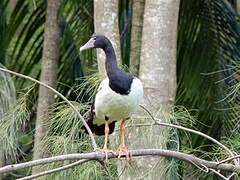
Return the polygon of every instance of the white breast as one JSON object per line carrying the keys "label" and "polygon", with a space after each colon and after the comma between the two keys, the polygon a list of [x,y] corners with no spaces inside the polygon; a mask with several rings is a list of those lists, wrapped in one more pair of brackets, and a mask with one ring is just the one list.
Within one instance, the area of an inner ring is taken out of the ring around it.
{"label": "white breast", "polygon": [[101,83],[95,98],[95,111],[96,117],[94,120],[94,124],[98,125],[103,124],[106,116],[109,118],[109,123],[113,122],[111,121],[121,120],[125,119],[131,116],[137,109],[143,96],[143,87],[141,82],[138,78],[134,78],[131,86],[131,90],[129,94],[127,95],[122,95],[115,92],[109,87],[109,80],[110,79],[106,78]]}

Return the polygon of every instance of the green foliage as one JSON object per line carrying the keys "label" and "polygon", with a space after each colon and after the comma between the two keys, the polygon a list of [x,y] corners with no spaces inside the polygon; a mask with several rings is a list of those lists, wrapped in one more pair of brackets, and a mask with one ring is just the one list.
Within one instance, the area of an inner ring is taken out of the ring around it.
{"label": "green foliage", "polygon": [[[226,0],[202,0],[196,1],[190,0],[181,2],[178,30],[177,75],[178,87],[176,101],[177,106],[168,114],[158,114],[161,119],[170,118],[172,123],[190,127],[199,130],[219,139],[231,138],[227,144],[239,150],[238,118],[239,114],[239,79],[238,75],[239,67],[239,17],[236,11],[236,0]],[[93,0],[64,0],[59,14],[61,29],[61,44],[58,77],[58,90],[72,101],[78,100],[74,104],[85,117],[89,108],[88,104],[97,88],[100,78],[97,74],[91,75],[97,71],[96,55],[94,51],[86,51],[79,56],[78,47],[86,42],[94,31],[93,16]],[[0,4],[0,61],[5,62],[7,67],[13,70],[39,79],[44,36],[44,26],[46,11],[46,1],[33,1],[19,0],[14,9],[7,9],[8,1],[2,0]],[[12,80],[4,73],[0,73],[0,78],[4,80],[0,92],[7,96],[0,96],[1,108],[7,113],[0,122],[0,136],[5,148],[5,156],[13,158],[22,150],[19,145],[32,143],[32,131],[34,127],[36,100],[38,86],[31,86],[27,91],[26,95],[19,95],[19,99],[16,103],[15,91]],[[70,108],[57,99],[49,126],[51,130],[46,140],[51,155],[56,155],[77,152],[88,152],[92,150],[89,137],[79,131],[82,124]],[[216,154],[206,154],[208,149],[217,150],[201,137],[176,130],[172,130],[167,138],[169,139],[168,148],[197,154],[209,159],[219,158],[225,155],[216,150]],[[68,170],[47,177],[49,178],[65,177],[72,179],[117,179],[116,161],[110,161],[106,168],[95,162],[89,162],[70,170]],[[129,58],[132,5],[132,1],[124,0],[119,2],[119,20],[121,40],[121,47],[123,64],[129,66]],[[167,171],[170,179],[180,179],[181,171],[181,165],[187,166],[169,158],[169,167]],[[17,91],[30,86],[31,82],[20,79],[14,79]],[[68,161],[60,163],[55,163],[46,168],[51,168],[67,164],[73,161]],[[98,137],[98,143],[102,145],[102,137]],[[111,177],[107,171],[115,172]],[[25,124],[27,128],[20,128]],[[26,122],[31,114],[30,121]],[[134,168],[134,165],[129,168]]]}
{"label": "green foliage", "polygon": [[[232,138],[239,133],[237,126],[239,117],[239,101],[238,88],[239,80],[238,75],[240,58],[239,43],[239,17],[236,11],[236,1],[229,1],[231,4],[223,0],[201,0],[199,1],[181,1],[178,31],[178,69],[177,76],[178,80],[177,99],[177,104],[185,106],[188,109],[194,109],[190,114],[197,118],[196,125],[196,129],[220,140],[227,138]],[[195,135],[191,135],[192,146],[199,151],[193,152],[199,155],[203,155],[207,152],[214,149],[209,141],[200,137]],[[213,176],[206,176],[200,175],[205,179],[213,179]],[[206,156],[205,158],[212,159],[212,156]]]}
{"label": "green foliage", "polygon": [[[46,11],[46,1],[31,1],[19,0],[13,9],[7,9],[9,6],[8,1],[1,1],[0,5],[1,9],[0,15],[0,35],[1,39],[0,46],[0,57],[2,61],[5,57],[6,66],[10,69],[17,72],[28,75],[34,78],[38,79],[41,71],[41,61],[44,38],[44,27]],[[78,47],[85,42],[93,31],[93,19],[89,15],[93,14],[93,1],[76,1],[72,0],[63,2],[59,18],[61,18],[61,41],[60,58],[58,74],[58,90],[70,99],[75,100],[79,95],[73,87],[76,78],[83,78],[84,76],[92,67],[90,67],[94,61],[95,54],[91,52],[84,54],[80,59],[79,54]],[[10,162],[10,156],[15,157],[18,155],[21,160],[25,146],[32,143],[32,135],[35,124],[35,112],[38,89],[39,86],[32,86],[31,91],[27,92],[27,95],[18,95],[19,101],[20,104],[16,105],[1,124],[1,130],[4,126],[4,131],[0,131],[1,135],[4,134],[1,138],[4,142],[9,155],[7,159]],[[32,82],[19,78],[14,79],[17,91],[30,86]],[[29,148],[27,156],[23,155],[26,158],[32,157]],[[16,118],[10,121],[10,117],[16,115]],[[24,125],[26,118],[31,119]],[[12,98],[17,97],[9,95]],[[28,108],[31,112],[25,110]],[[81,81],[76,82],[81,84]],[[19,139],[16,138],[19,134]],[[81,59],[87,59],[84,61]]]}
{"label": "green foliage", "polygon": [[[178,80],[177,103],[183,105],[188,109],[196,109],[194,115],[197,116],[199,121],[197,129],[210,135],[216,138],[226,134],[226,127],[232,128],[234,123],[231,125],[231,120],[239,114],[231,108],[238,104],[238,100],[232,103],[225,98],[228,94],[232,87],[238,80],[235,75],[239,68],[235,65],[239,60],[238,40],[239,34],[236,12],[231,8],[229,4],[221,0],[215,1],[201,0],[201,1],[189,3],[182,1],[180,14],[179,25],[178,54]],[[207,142],[201,138],[197,137],[193,137],[193,143],[195,147],[199,146]]]}
{"label": "green foliage", "polygon": [[1,91],[0,89],[1,94],[0,99],[1,103],[1,111],[0,130],[1,128],[0,135],[0,142],[2,149],[1,153],[3,153],[6,160],[14,159],[15,160],[17,155],[19,155],[18,142],[19,134],[27,121],[28,119],[29,121],[29,112],[27,108],[27,101],[28,95],[31,90],[31,88],[30,87],[29,91],[16,101],[15,86],[14,88],[13,82],[8,74],[1,72],[0,75],[0,81]]}
{"label": "green foliage", "polygon": [[8,1],[2,0],[0,3],[0,63],[3,64],[4,64],[5,60],[5,51],[4,47],[5,39],[5,35],[4,37],[6,30],[6,6]]}
{"label": "green foliage", "polygon": [[[84,133],[80,130],[83,124],[76,116],[76,115],[71,108],[64,104],[57,104],[52,115],[52,119],[50,120],[49,125],[51,128],[49,135],[46,139],[46,143],[45,143],[48,147],[48,149],[52,156],[56,155],[72,153],[81,153],[88,152],[92,151],[91,141],[88,135]],[[105,179],[103,180],[111,179],[115,179],[117,174],[116,165],[113,161],[109,161],[105,167],[99,163],[95,162],[91,162],[85,163],[74,168],[54,174],[49,176],[48,179],[55,179],[59,177],[63,178],[64,177],[72,179]],[[84,116],[87,120],[89,106],[74,102],[73,101],[74,106],[81,112],[85,112]],[[65,161],[64,162],[52,163],[45,168],[50,169],[69,164],[75,161]],[[98,143],[101,148],[103,141],[103,137],[96,137]],[[110,171],[116,172],[111,174]]]}

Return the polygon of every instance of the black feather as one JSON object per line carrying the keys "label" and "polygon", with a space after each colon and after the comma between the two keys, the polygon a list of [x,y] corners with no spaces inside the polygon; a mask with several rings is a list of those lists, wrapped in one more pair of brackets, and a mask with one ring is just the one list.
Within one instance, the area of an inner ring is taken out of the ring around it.
{"label": "black feather", "polygon": [[[105,124],[100,125],[100,126],[93,124],[93,120],[95,115],[94,108],[95,110],[95,104],[94,106],[95,101],[95,97],[96,93],[93,98],[92,103],[89,114],[89,118],[87,122],[88,125],[92,132],[93,133],[100,136],[101,135],[105,135],[105,131],[104,133],[105,128]],[[115,125],[116,121],[113,121],[113,122],[109,124],[109,134],[112,134],[115,128]],[[82,126],[81,129],[84,130],[85,133],[88,133],[85,126]]]}
{"label": "black feather", "polygon": [[130,92],[131,86],[133,79],[133,78],[132,74],[119,71],[119,73],[109,75],[109,80],[110,78],[109,84],[110,88],[117,93],[121,94],[122,95],[128,95]]}

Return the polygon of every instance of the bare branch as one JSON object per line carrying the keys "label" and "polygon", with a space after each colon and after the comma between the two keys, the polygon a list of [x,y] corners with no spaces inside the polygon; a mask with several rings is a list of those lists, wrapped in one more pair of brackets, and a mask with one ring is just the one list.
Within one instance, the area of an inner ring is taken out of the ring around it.
{"label": "bare branch", "polygon": [[[131,153],[133,157],[140,156],[140,157],[145,156],[159,156],[176,158],[177,159],[182,160],[191,164],[197,165],[200,167],[204,167],[211,168],[217,170],[221,170],[233,172],[240,173],[240,166],[238,165],[228,164],[226,163],[218,164],[218,162],[210,161],[205,160],[191,155],[180,152],[172,151],[168,150],[154,149],[141,149],[137,150],[130,150],[130,154]],[[8,165],[1,168],[0,169],[0,174],[19,169],[24,168],[31,167],[44,164],[56,162],[58,161],[82,159],[91,160],[98,160],[103,161],[105,158],[105,153],[99,152],[90,152],[92,153],[75,154],[71,154],[63,155],[35,160],[23,163],[17,164]],[[117,158],[119,154],[108,153],[108,159]]]}
{"label": "bare branch", "polygon": [[[148,109],[141,105],[139,106],[146,111],[150,116],[154,122],[155,125],[159,125],[169,127],[181,129],[195,134],[199,135],[208,139],[215,143],[227,151],[231,157],[235,157],[234,153],[227,147],[215,139],[201,132],[191,129],[177,125],[161,122],[161,120],[157,118],[156,119]],[[237,160],[235,159],[234,158],[234,162],[237,166],[239,164]]]}
{"label": "bare branch", "polygon": [[[181,129],[187,131],[201,136],[206,138],[207,139],[208,139],[218,145],[224,149],[228,152],[230,156],[234,157],[235,156],[233,152],[227,147],[215,139],[201,132],[191,129],[185,127],[172,124],[160,122],[160,118],[159,120],[158,118],[156,122],[155,120],[155,124],[158,125],[170,127]],[[235,163],[236,164],[238,164],[237,160]]]}
{"label": "bare branch", "polygon": [[219,162],[217,163],[220,164],[221,164],[231,160],[240,158],[240,155],[235,155],[237,156],[230,157]]}
{"label": "bare branch", "polygon": [[[228,152],[232,157],[231,157],[220,162],[209,161],[190,155],[184,153],[166,150],[154,149],[132,150],[130,152],[133,157],[140,156],[138,157],[147,156],[160,156],[176,158],[192,164],[198,167],[204,167],[208,169],[222,177],[222,175],[215,170],[221,170],[240,173],[240,167],[237,163],[236,158],[240,158],[240,155],[234,156],[230,149],[229,149],[218,141],[211,137],[203,133],[191,129],[176,125],[160,122],[160,119],[154,118],[150,111],[145,108],[141,106],[151,117],[153,119],[154,123],[144,125],[142,124],[137,126],[155,125],[159,125],[164,126],[181,129],[187,131],[197,134],[206,138],[217,144]],[[74,163],[61,167],[30,176],[22,178],[20,179],[30,179],[38,177],[63,170],[73,167],[90,160],[94,160],[103,161],[105,158],[105,153],[97,152],[91,152],[93,153],[77,154],[71,154],[58,156],[36,160],[18,164],[8,165],[4,167],[0,168],[0,174],[3,173],[18,169],[40,165],[60,161],[81,159]],[[30,77],[2,68],[0,68],[0,71],[6,72],[22,78],[30,80],[39,84],[49,89],[62,98],[73,110],[78,116],[83,123],[87,130],[91,138],[92,142],[94,148],[98,148],[93,135],[89,127],[81,115],[71,102],[66,99],[63,95],[51,87],[44,83]],[[108,155],[109,159],[118,157],[110,152]],[[233,159],[236,165],[224,163]],[[230,176],[236,175],[234,173]]]}
{"label": "bare branch", "polygon": [[211,171],[220,177],[225,180],[230,180],[233,176],[238,175],[234,172],[228,177],[226,177],[216,170],[211,168],[210,167],[210,171]]}
{"label": "bare branch", "polygon": [[87,130],[90,136],[92,143],[92,144],[95,150],[97,147],[97,145],[94,137],[88,125],[82,116],[72,103],[65,97],[60,93],[56,90],[48,85],[33,78],[25,75],[8,70],[9,69],[0,68],[0,71],[6,72],[12,74],[21,78],[27,79],[31,81],[35,82],[47,88],[52,91],[64,100],[73,110],[78,116],[83,123]]}
{"label": "bare branch", "polygon": [[64,166],[50,170],[46,171],[36,174],[32,175],[17,179],[18,180],[27,180],[36,178],[47,175],[53,173],[65,170],[79,165],[91,160],[87,159],[82,159],[84,160],[80,160],[78,161]]}
{"label": "bare branch", "polygon": [[[221,143],[215,139],[201,132],[191,129],[181,126],[167,123],[160,122],[160,119],[156,119],[155,117],[156,121],[154,123],[138,124],[134,124],[126,126],[127,127],[139,127],[150,126],[157,125],[169,127],[180,129],[196,134],[206,138],[207,139],[208,139],[215,143],[227,151],[231,156],[231,157],[225,160],[223,160],[223,162],[230,161],[228,160],[236,159],[240,157],[240,154],[239,156],[235,156],[231,151],[231,150]],[[235,164],[239,164],[236,160],[235,163]],[[221,162],[218,163],[221,164]],[[137,117],[140,118],[142,117]]]}
{"label": "bare branch", "polygon": [[142,105],[139,105],[142,109],[146,111],[154,122],[156,121],[154,117],[150,111]]}

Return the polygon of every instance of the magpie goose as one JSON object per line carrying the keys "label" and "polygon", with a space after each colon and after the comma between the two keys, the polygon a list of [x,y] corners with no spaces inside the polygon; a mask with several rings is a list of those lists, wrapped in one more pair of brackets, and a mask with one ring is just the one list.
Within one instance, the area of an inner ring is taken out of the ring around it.
{"label": "magpie goose", "polygon": [[115,52],[113,47],[109,39],[103,35],[97,34],[93,34],[88,42],[80,48],[80,52],[81,51],[92,48],[101,48],[105,52],[106,58],[105,64],[107,76],[101,83],[99,87],[95,96],[94,102],[91,109],[90,117],[88,121],[88,124],[93,133],[97,135],[105,135],[105,141],[103,149],[98,148],[97,150],[107,153],[108,152],[114,152],[107,149],[108,136],[114,131],[115,123],[116,121],[121,120],[120,129],[120,145],[118,149],[119,157],[126,155],[125,156],[129,159],[129,153],[126,147],[125,142],[125,128],[126,120],[130,118],[132,114],[136,111],[143,96],[143,87],[141,81],[130,73],[125,72],[120,69],[117,64]]}

